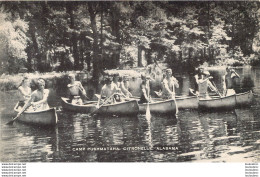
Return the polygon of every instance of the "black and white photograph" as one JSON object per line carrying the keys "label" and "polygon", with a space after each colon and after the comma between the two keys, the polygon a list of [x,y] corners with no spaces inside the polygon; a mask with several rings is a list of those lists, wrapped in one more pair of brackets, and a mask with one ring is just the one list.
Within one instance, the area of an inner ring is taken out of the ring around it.
{"label": "black and white photograph", "polygon": [[0,163],[29,163],[41,162],[55,163],[94,162],[120,162],[217,163],[248,163],[258,164],[260,160],[260,1],[254,1],[0,1],[0,136]]}

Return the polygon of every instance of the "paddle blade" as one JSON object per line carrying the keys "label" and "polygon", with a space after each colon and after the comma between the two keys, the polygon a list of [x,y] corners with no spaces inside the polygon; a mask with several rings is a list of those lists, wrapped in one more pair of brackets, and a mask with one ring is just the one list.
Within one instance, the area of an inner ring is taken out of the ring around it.
{"label": "paddle blade", "polygon": [[16,117],[14,118],[10,121],[5,124],[7,125],[13,125],[14,121],[18,118]]}
{"label": "paddle blade", "polygon": [[146,118],[149,119],[151,118],[150,107],[149,109],[149,104],[147,104],[146,114]]}

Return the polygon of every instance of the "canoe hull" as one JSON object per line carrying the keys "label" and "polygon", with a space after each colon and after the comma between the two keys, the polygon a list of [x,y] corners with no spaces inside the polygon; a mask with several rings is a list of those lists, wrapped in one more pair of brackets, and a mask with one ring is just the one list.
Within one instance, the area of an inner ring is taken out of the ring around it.
{"label": "canoe hull", "polygon": [[68,111],[76,112],[81,113],[90,113],[96,110],[96,109],[95,105],[91,104],[92,105],[77,105],[66,102],[70,99],[62,97],[61,100],[61,104],[63,108],[64,109]]}
{"label": "canoe hull", "polygon": [[105,105],[100,108],[97,113],[99,114],[108,115],[127,115],[136,116],[139,112],[139,108],[136,100],[132,100],[130,101],[119,103],[107,105]]}
{"label": "canoe hull", "polygon": [[253,95],[252,91],[251,91],[244,93],[236,94],[236,107],[241,107],[250,106],[253,100],[254,95]]}
{"label": "canoe hull", "polygon": [[84,105],[77,105],[71,104],[67,102],[68,99],[62,97],[62,107],[66,110],[67,110],[80,113],[91,113],[95,111],[97,113],[95,114],[112,115],[137,115],[139,111],[139,108],[136,100],[127,101],[114,104],[105,105],[103,106],[97,111],[96,104]]}
{"label": "canoe hull", "polygon": [[176,102],[178,109],[198,109],[199,100],[198,100],[197,96],[192,96],[190,97],[176,98]]}
{"label": "canoe hull", "polygon": [[221,98],[217,98],[209,99],[199,100],[199,109],[202,110],[217,110],[215,109],[221,110],[225,110],[234,109],[236,105],[236,96],[234,95],[232,95],[227,97]]}
{"label": "canoe hull", "polygon": [[[55,126],[57,124],[58,120],[57,113],[55,108],[50,108],[50,109],[42,111],[30,112],[26,111],[22,114],[21,115],[17,120],[18,121],[30,124],[32,124],[44,126]],[[18,110],[16,109],[15,110],[18,114]]]}
{"label": "canoe hull", "polygon": [[[171,100],[162,101],[158,101],[153,103],[149,103],[150,112],[153,113],[165,114],[170,113],[176,114],[176,105],[175,100],[171,99]],[[144,104],[139,104],[139,109],[140,113],[145,113],[147,108],[147,104],[146,103]]]}

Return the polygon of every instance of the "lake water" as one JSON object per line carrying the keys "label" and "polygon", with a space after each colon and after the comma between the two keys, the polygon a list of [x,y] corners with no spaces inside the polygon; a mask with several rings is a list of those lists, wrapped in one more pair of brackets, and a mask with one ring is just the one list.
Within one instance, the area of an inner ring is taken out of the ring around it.
{"label": "lake water", "polygon": [[[57,106],[59,110],[58,115],[59,121],[56,127],[48,128],[34,126],[15,122],[13,126],[4,125],[14,116],[13,108],[17,100],[14,91],[3,93],[0,94],[1,130],[0,154],[1,162],[260,162],[260,101],[258,96],[253,104],[248,108],[240,109],[224,112],[200,112],[196,110],[181,110],[177,118],[173,116],[164,116],[152,115],[151,119],[147,120],[144,114],[136,117],[105,117],[100,116],[90,117],[86,114],[65,112],[60,109],[59,96],[53,95],[50,101],[50,106]],[[260,96],[260,69],[242,68],[236,70],[241,76],[241,81],[250,75],[254,84],[254,92]],[[176,91],[180,95],[188,94],[188,88],[192,86],[191,77],[184,76],[178,78],[180,82],[181,88]],[[219,84],[221,73],[212,71],[215,81],[220,89]],[[238,85],[243,86],[242,81]]]}

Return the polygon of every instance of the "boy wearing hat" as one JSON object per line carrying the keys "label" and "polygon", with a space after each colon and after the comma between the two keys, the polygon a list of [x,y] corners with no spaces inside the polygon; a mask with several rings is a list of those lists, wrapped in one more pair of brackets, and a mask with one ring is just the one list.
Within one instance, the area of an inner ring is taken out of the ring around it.
{"label": "boy wearing hat", "polygon": [[232,69],[231,68],[229,65],[226,69],[226,73],[225,74],[222,78],[223,86],[223,95],[226,96],[237,94],[236,93],[234,89],[234,79],[236,78],[240,78],[240,76]]}
{"label": "boy wearing hat", "polygon": [[209,79],[212,79],[213,78],[208,71],[204,71],[198,81],[198,82],[199,98],[206,99],[211,99],[208,94],[208,88],[209,88],[213,91],[217,92],[217,90],[212,84]]}

